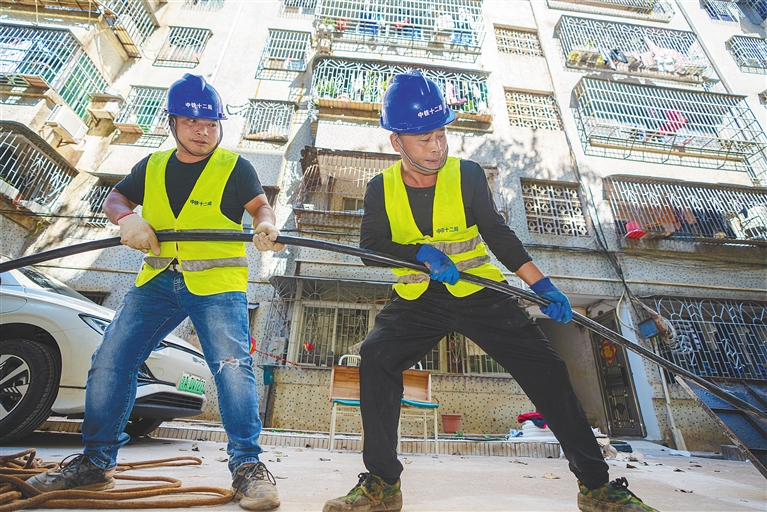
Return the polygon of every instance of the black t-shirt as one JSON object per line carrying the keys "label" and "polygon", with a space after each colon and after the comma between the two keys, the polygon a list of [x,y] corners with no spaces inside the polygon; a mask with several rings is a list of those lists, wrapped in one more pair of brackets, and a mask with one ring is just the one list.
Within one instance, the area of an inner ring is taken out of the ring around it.
{"label": "black t-shirt", "polygon": [[[242,221],[245,204],[264,192],[256,172],[251,163],[240,156],[224,188],[221,205],[221,212],[228,218],[239,225]],[[178,161],[175,151],[167,162],[165,179],[166,183],[166,190],[174,216],[178,217],[210,157],[196,163],[185,163]],[[114,187],[131,202],[143,205],[147,164],[150,157],[148,156],[136,164],[128,175]]]}
{"label": "black t-shirt", "polygon": [[[524,264],[532,260],[513,230],[511,230],[497,210],[483,169],[475,162],[462,160],[460,165],[462,194],[467,228],[477,224],[479,232],[491,252],[511,271],[515,271]],[[364,214],[361,227],[360,247],[414,262],[421,244],[405,245],[393,242],[390,224],[385,207],[383,175],[376,175],[368,184],[364,200]],[[427,236],[433,235],[432,224],[435,186],[424,188],[416,188],[405,185],[414,219],[421,233]],[[365,264],[374,266],[379,264],[362,260]]]}

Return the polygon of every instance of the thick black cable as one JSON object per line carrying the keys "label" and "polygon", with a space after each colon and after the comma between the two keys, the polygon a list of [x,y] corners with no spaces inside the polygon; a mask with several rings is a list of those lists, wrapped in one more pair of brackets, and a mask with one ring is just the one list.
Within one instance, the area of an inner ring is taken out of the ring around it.
{"label": "thick black cable", "polygon": [[[627,349],[679,376],[694,382],[713,395],[738,409],[767,422],[767,412],[762,410],[722,389],[715,384],[665,359],[589,318],[574,311],[573,316],[574,322]],[[324,250],[362,258],[389,267],[403,267],[428,273],[428,268],[423,265],[399,259],[377,252],[330,242],[289,236],[279,236],[277,242],[293,246]],[[56,249],[0,263],[0,273],[18,268],[89,251],[120,246],[120,237],[106,239],[83,243],[64,248]],[[233,241],[250,242],[253,235],[244,233],[222,233],[207,231],[196,232],[157,232],[159,242],[200,241]],[[549,304],[549,301],[533,293],[516,288],[505,282],[498,282],[461,272],[460,279],[542,306]]]}

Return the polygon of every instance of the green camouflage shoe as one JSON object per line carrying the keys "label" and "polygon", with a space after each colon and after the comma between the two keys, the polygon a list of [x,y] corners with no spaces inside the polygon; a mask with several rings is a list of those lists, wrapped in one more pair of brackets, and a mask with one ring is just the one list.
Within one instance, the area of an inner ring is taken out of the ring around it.
{"label": "green camouflage shoe", "polygon": [[402,495],[400,489],[400,481],[393,485],[389,485],[381,478],[369,473],[360,473],[359,482],[346,496],[327,501],[322,512],[379,512],[384,511],[399,512],[402,507]]}
{"label": "green camouflage shoe", "polygon": [[645,504],[638,497],[628,490],[628,483],[625,477],[621,477],[596,489],[590,490],[579,482],[578,507],[583,512],[658,512],[657,510]]}

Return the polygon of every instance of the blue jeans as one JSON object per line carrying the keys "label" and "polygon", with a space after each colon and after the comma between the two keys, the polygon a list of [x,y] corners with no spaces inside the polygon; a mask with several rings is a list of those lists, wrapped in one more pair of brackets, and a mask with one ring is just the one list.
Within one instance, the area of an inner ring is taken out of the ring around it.
{"label": "blue jeans", "polygon": [[223,425],[228,437],[229,470],[233,473],[243,463],[257,462],[262,451],[258,439],[262,426],[258,413],[257,383],[249,350],[250,336],[249,332],[246,293],[231,292],[205,296],[194,295],[188,290],[180,273],[166,270],[141,287],[134,287],[126,295],[113,320],[106,330],[102,343],[93,355],[91,368],[88,373],[84,421],[82,426],[84,453],[101,469],[107,470],[115,467],[118,450],[131,439],[124,431],[136,397],[138,369],[159,343],[186,318],[190,318],[197,332],[208,365],[214,377],[218,392],[218,405]]}

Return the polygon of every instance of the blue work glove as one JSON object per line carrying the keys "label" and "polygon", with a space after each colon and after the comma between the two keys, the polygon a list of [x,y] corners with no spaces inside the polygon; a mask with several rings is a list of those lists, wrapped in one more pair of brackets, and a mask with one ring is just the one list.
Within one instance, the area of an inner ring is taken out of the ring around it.
{"label": "blue work glove", "polygon": [[416,255],[416,260],[420,263],[426,264],[430,270],[430,278],[437,281],[452,285],[456,284],[460,278],[459,272],[454,264],[445,253],[425,243],[419,250]]}
{"label": "blue work glove", "polygon": [[567,323],[572,319],[573,313],[569,300],[551,281],[548,277],[544,277],[533,284],[529,286],[536,294],[551,301],[547,306],[540,306],[541,312],[557,322]]}

